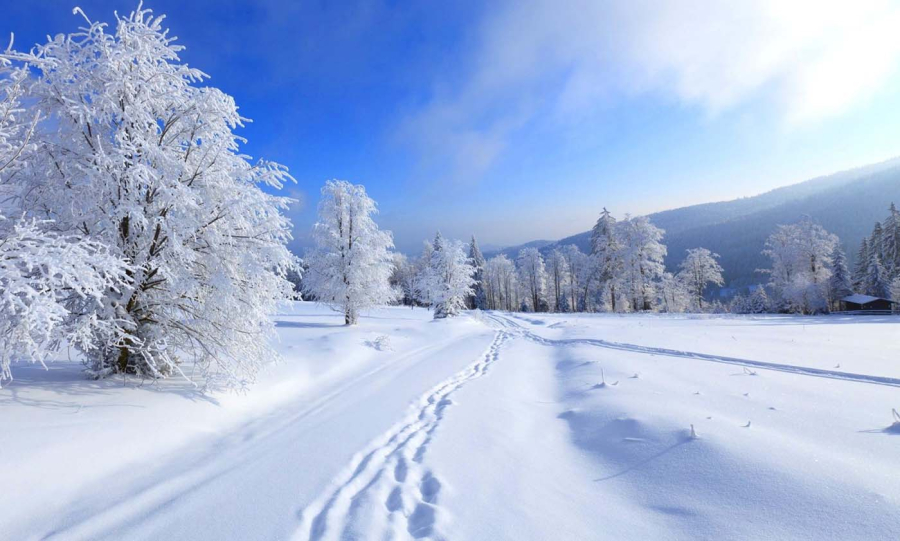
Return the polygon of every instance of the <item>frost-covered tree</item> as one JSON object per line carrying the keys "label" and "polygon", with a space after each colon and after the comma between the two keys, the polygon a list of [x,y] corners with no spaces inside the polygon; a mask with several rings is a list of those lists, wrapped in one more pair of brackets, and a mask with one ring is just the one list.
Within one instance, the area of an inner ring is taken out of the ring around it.
{"label": "frost-covered tree", "polygon": [[568,263],[564,253],[558,248],[554,248],[548,256],[546,263],[546,268],[550,292],[553,298],[553,311],[558,312],[565,311],[566,308],[563,303],[569,276]]}
{"label": "frost-covered tree", "polygon": [[804,217],[798,224],[779,225],[766,241],[766,249],[762,252],[772,259],[772,268],[765,271],[771,275],[770,283],[781,309],[804,313],[812,313],[826,309],[828,281],[831,275],[832,253],[839,241],[837,237],[815,223],[808,217]]}
{"label": "frost-covered tree", "polygon": [[566,260],[565,264],[568,271],[568,276],[566,280],[568,287],[566,295],[570,304],[570,311],[575,312],[581,310],[587,311],[586,304],[584,284],[588,282],[591,271],[587,255],[580,251],[579,247],[570,244],[563,247],[563,254]]}
{"label": "frost-covered tree", "polygon": [[423,249],[412,270],[413,274],[413,285],[414,297],[419,304],[423,306],[432,306],[429,278],[429,272],[434,246],[430,241],[426,240],[423,243]]}
{"label": "frost-covered tree", "polygon": [[828,281],[828,296],[830,309],[834,310],[841,299],[853,293],[850,276],[846,261],[846,257],[843,250],[839,244],[836,244],[831,255],[831,275]]}
{"label": "frost-covered tree", "polygon": [[404,305],[413,307],[417,304],[415,287],[416,281],[416,277],[417,261],[412,261],[405,255],[395,251],[392,255],[392,271],[389,281],[397,296],[397,300]]}
{"label": "frost-covered tree", "polygon": [[99,322],[80,342],[92,374],[99,377],[125,372],[159,378],[180,371],[181,360],[191,360],[208,382],[244,383],[252,380],[261,363],[276,356],[267,339],[275,332],[270,316],[280,301],[291,298],[292,288],[285,275],[297,263],[285,246],[290,237],[290,222],[282,213],[290,200],[266,194],[259,186],[278,188],[290,177],[282,166],[263,161],[252,164],[239,148],[243,140],[232,131],[244,123],[232,98],[217,89],[201,85],[206,75],[180,62],[178,47],[149,10],[139,9],[126,17],[117,16],[113,32],[107,25],[88,20],[80,31],[55,37],[26,54],[7,50],[0,57],[31,72],[27,85],[28,118],[40,118],[29,145],[18,158],[28,165],[20,170],[4,193],[21,211],[70,239],[73,235],[105,247],[111,257],[128,265],[127,287],[105,290],[101,300],[80,306]]}
{"label": "frost-covered tree", "polygon": [[678,313],[686,311],[691,303],[691,297],[683,280],[676,276],[668,272],[664,272],[657,285],[657,292],[658,297],[657,304],[662,311],[670,313]]}
{"label": "frost-covered tree", "polygon": [[758,285],[753,291],[749,297],[748,302],[749,313],[754,314],[759,314],[769,312],[769,300],[765,289],[762,285]]}
{"label": "frost-covered tree", "polygon": [[851,282],[852,288],[857,292],[863,292],[865,289],[865,285],[868,268],[869,257],[868,240],[864,238],[861,243],[858,251]]}
{"label": "frost-covered tree", "polygon": [[663,230],[653,225],[647,216],[628,218],[618,224],[619,247],[621,245],[621,264],[623,273],[622,277],[625,289],[628,293],[632,311],[652,310],[652,301],[655,297],[656,284],[664,273],[664,260],[667,250],[661,241],[664,234]]}
{"label": "frost-covered tree", "polygon": [[[892,300],[900,302],[900,276],[892,281],[890,290],[891,292],[891,298]],[[896,310],[896,304],[895,307]]]}
{"label": "frost-covered tree", "polygon": [[321,190],[322,197],[318,208],[319,218],[313,229],[314,248],[305,258],[310,268],[304,280],[305,290],[313,294],[319,301],[330,305],[343,314],[347,325],[356,325],[361,310],[396,300],[396,291],[391,288],[389,280],[393,269],[392,252],[393,242],[390,232],[380,230],[372,217],[377,211],[376,203],[367,195],[363,186],[340,180],[329,180]]}
{"label": "frost-covered tree", "polygon": [[517,260],[517,265],[519,272],[519,280],[526,294],[525,299],[530,310],[536,312],[542,311],[545,303],[545,292],[547,281],[546,271],[543,257],[537,249],[532,247],[520,250]]}
{"label": "frost-covered tree", "polygon": [[434,307],[434,319],[440,319],[458,315],[461,310],[465,308],[465,299],[472,294],[475,269],[471,264],[466,254],[466,246],[460,241],[444,239],[438,231],[435,238],[428,268],[425,274],[424,283],[430,302]]}
{"label": "frost-covered tree", "polygon": [[46,233],[35,220],[10,221],[0,215],[0,383],[12,378],[10,364],[17,360],[44,363],[64,340],[75,346],[89,347],[92,336],[99,332],[110,332],[110,324],[82,314],[80,308],[89,309],[100,304],[107,290],[125,287],[125,269],[120,260],[111,256],[103,245],[76,237]]}
{"label": "frost-covered tree", "polygon": [[482,310],[486,308],[486,294],[484,280],[484,269],[486,262],[473,234],[469,247],[469,258],[473,267],[475,268],[475,272],[473,276],[475,282],[473,286],[473,294],[468,298],[467,303],[471,309],[480,309]]}
{"label": "frost-covered tree", "polygon": [[617,287],[621,280],[623,268],[622,255],[622,248],[618,237],[616,220],[605,207],[591,231],[590,272],[583,285],[584,295],[586,300],[593,280],[597,280],[605,299],[613,312],[617,311]]}
{"label": "frost-covered tree", "polygon": [[720,286],[724,285],[724,280],[722,274],[723,270],[716,259],[720,256],[705,248],[687,249],[687,255],[680,266],[679,278],[685,286],[690,296],[691,304],[697,309],[703,312],[703,301],[705,290],[708,284],[714,284]]}
{"label": "frost-covered tree", "polygon": [[893,202],[889,208],[889,214],[883,223],[883,264],[890,277],[893,279],[900,277],[900,213]]}
{"label": "frost-covered tree", "polygon": [[881,262],[881,259],[876,251],[870,249],[866,275],[864,285],[864,293],[871,296],[886,298],[890,296],[890,282],[889,277]]}
{"label": "frost-covered tree", "polygon": [[74,345],[91,346],[87,339],[95,333],[115,331],[109,324],[90,317],[91,308],[98,307],[106,291],[127,286],[126,268],[120,259],[111,256],[105,246],[77,236],[57,233],[52,221],[23,217],[11,221],[3,215],[3,209],[17,213],[23,212],[17,203],[15,178],[29,165],[22,157],[31,155],[36,147],[33,137],[40,119],[39,112],[29,112],[21,101],[30,85],[27,65],[16,65],[8,58],[0,57],[0,383],[12,378],[11,363],[17,360],[44,363],[64,341]]}
{"label": "frost-covered tree", "polygon": [[518,302],[517,292],[518,288],[517,276],[514,263],[502,254],[488,260],[485,267],[485,279],[488,285],[488,305],[490,309],[511,311],[516,309]]}

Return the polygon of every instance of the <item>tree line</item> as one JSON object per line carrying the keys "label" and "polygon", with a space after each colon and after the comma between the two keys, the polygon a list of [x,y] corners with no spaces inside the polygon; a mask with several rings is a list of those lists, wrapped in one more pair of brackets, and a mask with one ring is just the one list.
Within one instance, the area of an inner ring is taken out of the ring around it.
{"label": "tree line", "polygon": [[[769,268],[758,270],[769,278],[746,295],[736,295],[727,305],[709,296],[710,287],[725,285],[718,255],[703,247],[688,249],[677,273],[667,272],[662,262],[667,253],[663,231],[642,215],[617,221],[605,207],[591,232],[590,253],[584,253],[575,245],[557,247],[545,255],[535,248],[523,248],[514,261],[502,254],[486,260],[473,236],[467,244],[437,234],[433,241],[425,241],[421,255],[413,258],[391,252],[371,218],[376,206],[360,187],[341,181],[330,181],[323,190],[319,224],[315,226],[317,246],[307,257],[309,279],[304,281],[305,296],[328,301],[344,311],[346,322],[352,323],[357,309],[385,303],[433,307],[436,319],[455,315],[464,308],[471,309],[540,312],[725,312],[748,313],[778,312],[812,314],[838,309],[839,300],[855,291],[885,298],[900,293],[900,220],[892,204],[888,219],[876,225],[871,238],[863,242],[864,262],[851,276],[838,238],[806,216],[795,224],[779,225],[767,240],[763,254],[772,262]],[[369,208],[365,217],[359,216],[354,240],[331,217],[338,194],[353,193],[364,203],[346,203],[346,208]],[[369,282],[355,287],[353,262],[363,265],[361,256],[350,256],[353,241],[357,249],[377,253],[377,271],[369,267],[360,275],[380,278],[377,286]],[[328,239],[345,238],[336,252],[318,237],[324,227]]]}

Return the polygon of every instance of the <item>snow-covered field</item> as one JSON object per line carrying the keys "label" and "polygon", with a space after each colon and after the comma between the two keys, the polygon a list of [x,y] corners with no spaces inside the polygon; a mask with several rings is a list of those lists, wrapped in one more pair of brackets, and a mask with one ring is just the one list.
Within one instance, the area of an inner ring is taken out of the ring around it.
{"label": "snow-covered field", "polygon": [[85,381],[78,363],[55,362],[48,371],[32,366],[13,366],[15,381],[0,389],[0,462],[3,474],[0,495],[0,538],[7,539],[512,539],[900,539],[900,423],[893,427],[892,408],[900,408],[900,318],[554,315],[484,313],[435,322],[425,309],[383,308],[364,315],[358,327],[344,328],[341,316],[313,304],[299,303],[277,317],[284,362],[269,368],[256,386],[243,395],[201,394],[179,379],[138,387],[135,381]]}

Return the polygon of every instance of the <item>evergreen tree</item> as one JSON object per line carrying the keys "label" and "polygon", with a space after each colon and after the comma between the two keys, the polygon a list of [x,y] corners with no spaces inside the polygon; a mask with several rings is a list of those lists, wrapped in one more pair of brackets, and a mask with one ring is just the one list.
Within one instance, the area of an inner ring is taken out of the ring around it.
{"label": "evergreen tree", "polygon": [[765,288],[759,284],[750,296],[748,301],[749,307],[749,313],[755,314],[766,313],[769,309],[769,300]]}
{"label": "evergreen tree", "polygon": [[846,257],[843,250],[839,244],[834,247],[831,257],[831,275],[828,283],[829,299],[830,309],[834,310],[841,299],[853,293],[849,271],[846,262]]}
{"label": "evergreen tree", "polygon": [[857,253],[857,258],[852,277],[851,285],[854,291],[860,293],[865,291],[868,272],[869,257],[868,240],[864,238],[861,242],[860,247]]}
{"label": "evergreen tree", "polygon": [[473,277],[475,281],[473,288],[473,293],[467,301],[469,308],[482,310],[486,308],[486,294],[484,280],[484,270],[486,262],[473,234],[469,248],[469,259],[472,265],[475,269],[475,273]]}
{"label": "evergreen tree", "polygon": [[435,238],[430,258],[430,262],[425,275],[425,286],[430,302],[434,307],[434,319],[441,319],[458,315],[461,309],[465,307],[466,298],[472,294],[475,269],[467,258],[464,244],[459,241],[444,239],[439,231]]}
{"label": "evergreen tree", "polygon": [[890,294],[890,282],[886,272],[876,252],[870,250],[865,285],[865,294],[876,297],[889,298]]}

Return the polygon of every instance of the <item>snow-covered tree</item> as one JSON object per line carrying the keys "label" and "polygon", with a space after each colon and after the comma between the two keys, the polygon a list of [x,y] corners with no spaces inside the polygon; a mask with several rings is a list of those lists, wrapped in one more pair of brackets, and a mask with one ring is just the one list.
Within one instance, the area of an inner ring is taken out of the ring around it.
{"label": "snow-covered tree", "polygon": [[685,286],[690,295],[691,303],[696,309],[703,311],[703,298],[707,284],[714,284],[720,286],[724,285],[724,280],[722,274],[723,270],[717,261],[720,256],[705,248],[687,249],[687,255],[680,267],[679,278]]}
{"label": "snow-covered tree", "polygon": [[846,257],[843,250],[839,244],[836,244],[831,255],[831,275],[828,281],[828,296],[830,309],[834,310],[841,299],[853,293],[850,276],[846,261]]}
{"label": "snow-covered tree", "polygon": [[592,230],[591,237],[590,267],[592,271],[583,285],[586,300],[593,279],[597,280],[605,298],[614,313],[617,309],[617,287],[621,279],[623,267],[622,256],[622,247],[617,236],[617,224],[615,219],[605,207]]}
{"label": "snow-covered tree", "polygon": [[484,269],[486,262],[473,234],[469,247],[469,258],[473,267],[475,268],[475,272],[473,276],[475,282],[473,286],[473,293],[467,301],[469,308],[482,310],[486,308],[486,294],[484,280]]}
{"label": "snow-covered tree", "polygon": [[95,377],[124,372],[160,377],[179,372],[181,360],[191,360],[206,379],[240,384],[252,380],[261,363],[276,356],[267,339],[275,332],[270,316],[279,302],[292,296],[292,286],[284,276],[297,263],[285,246],[290,237],[290,222],[282,213],[290,200],[266,194],[259,186],[278,188],[290,177],[282,166],[264,161],[253,164],[238,149],[243,140],[232,132],[244,122],[232,98],[215,88],[200,86],[206,75],[180,62],[178,47],[149,10],[139,9],[126,17],[117,16],[113,33],[103,24],[89,20],[78,33],[57,36],[26,54],[7,50],[0,58],[34,74],[27,83],[28,118],[40,118],[29,145],[18,158],[28,165],[20,170],[4,194],[20,211],[68,238],[75,236],[105,247],[110,257],[124,262],[128,269],[128,286],[104,291],[102,299],[82,305],[100,324],[84,332],[81,348]]}
{"label": "snow-covered tree", "polygon": [[17,360],[44,363],[63,341],[89,349],[93,335],[100,333],[116,334],[110,324],[82,314],[100,303],[108,290],[125,288],[125,268],[120,260],[111,256],[103,245],[76,237],[46,233],[35,220],[10,221],[0,215],[0,383],[12,378],[10,364]]}
{"label": "snow-covered tree", "polygon": [[543,258],[539,251],[535,247],[521,249],[517,259],[517,265],[519,272],[519,280],[526,293],[525,298],[528,308],[532,311],[537,312],[542,311],[545,303],[545,293],[547,281],[546,269]]}
{"label": "snow-covered tree", "polygon": [[396,300],[396,291],[391,288],[389,280],[392,272],[393,263],[391,250],[393,243],[390,232],[380,230],[372,217],[377,211],[376,203],[367,195],[363,186],[339,180],[329,180],[321,190],[322,197],[318,207],[319,219],[313,230],[314,248],[305,258],[309,266],[308,273],[304,280],[304,288],[315,296],[318,301],[328,304],[344,314],[345,324],[352,325],[357,324],[360,311],[381,304]]}
{"label": "snow-covered tree", "polygon": [[859,249],[857,253],[857,257],[852,276],[852,289],[857,292],[864,292],[866,287],[866,279],[868,272],[869,255],[868,244],[868,240],[864,238],[861,242]]}
{"label": "snow-covered tree", "polygon": [[763,253],[772,259],[772,268],[767,270],[771,277],[770,284],[782,309],[804,313],[812,313],[826,309],[828,281],[831,275],[832,253],[839,241],[837,237],[815,223],[808,217],[804,217],[798,224],[779,225],[776,230],[768,239]]}
{"label": "snow-covered tree", "polygon": [[566,295],[570,304],[570,311],[575,312],[580,310],[587,311],[584,284],[589,282],[589,276],[591,272],[588,256],[582,252],[576,245],[571,244],[565,246],[562,250],[566,261],[565,265],[568,272],[567,282],[568,288]]}
{"label": "snow-covered tree", "polygon": [[764,287],[762,285],[758,285],[753,291],[749,297],[748,302],[749,313],[754,314],[759,314],[768,312],[769,308],[769,300]]}
{"label": "snow-covered tree", "polygon": [[889,277],[881,262],[881,259],[876,251],[870,249],[866,275],[864,285],[864,293],[871,296],[886,298],[890,296],[890,282]]}
{"label": "snow-covered tree", "polygon": [[658,297],[657,304],[662,311],[670,313],[678,313],[686,311],[691,303],[691,296],[686,287],[684,281],[668,272],[664,272],[657,285],[657,292]]}
{"label": "snow-covered tree", "polygon": [[518,302],[517,292],[518,288],[517,276],[514,263],[502,254],[488,260],[485,267],[485,279],[488,286],[488,305],[490,309],[511,311],[516,309]]}
{"label": "snow-covered tree", "polygon": [[645,215],[626,219],[618,224],[618,232],[624,286],[630,298],[631,309],[635,311],[650,310],[655,296],[655,288],[664,271],[663,261],[668,250],[661,242],[664,234],[663,230],[653,225]]}
{"label": "snow-covered tree", "polygon": [[900,276],[892,281],[890,290],[891,292],[891,300],[900,302]]}
{"label": "snow-covered tree", "polygon": [[465,306],[465,299],[472,294],[475,269],[471,264],[466,254],[466,246],[460,241],[444,239],[438,231],[435,238],[428,268],[425,275],[424,283],[430,302],[434,307],[434,319],[440,319],[457,315]]}
{"label": "snow-covered tree", "polygon": [[568,284],[569,275],[568,262],[562,250],[558,248],[554,248],[549,254],[546,263],[546,268],[550,292],[553,299],[552,311],[559,312],[565,311],[566,307],[563,302],[565,298],[566,288]]}

